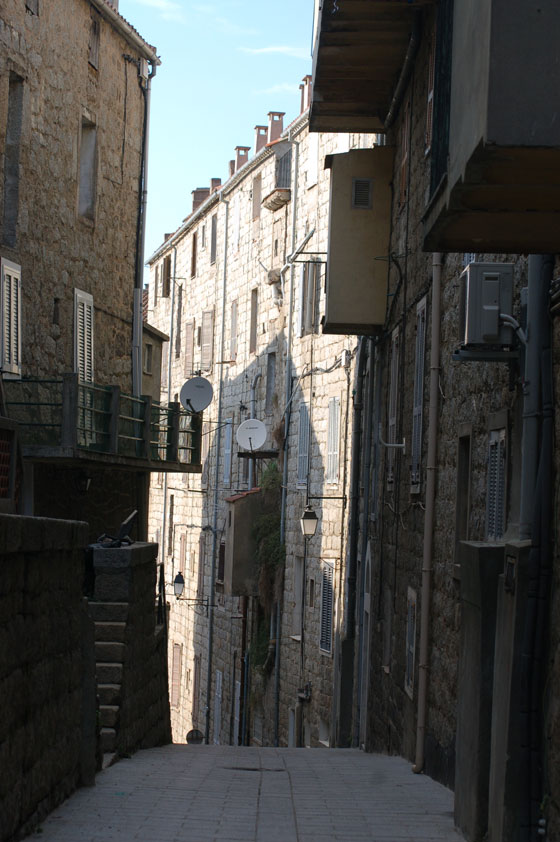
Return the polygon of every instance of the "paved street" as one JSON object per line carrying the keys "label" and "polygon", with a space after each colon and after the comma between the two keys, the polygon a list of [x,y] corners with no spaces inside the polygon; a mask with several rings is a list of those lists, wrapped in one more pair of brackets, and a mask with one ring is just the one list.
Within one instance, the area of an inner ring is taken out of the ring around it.
{"label": "paved street", "polygon": [[140,752],[99,774],[96,787],[81,790],[58,808],[29,839],[45,842],[133,842],[261,842],[388,842],[462,840],[453,827],[453,793],[424,776],[413,775],[410,764],[399,758],[373,755],[351,750],[265,749],[174,745]]}

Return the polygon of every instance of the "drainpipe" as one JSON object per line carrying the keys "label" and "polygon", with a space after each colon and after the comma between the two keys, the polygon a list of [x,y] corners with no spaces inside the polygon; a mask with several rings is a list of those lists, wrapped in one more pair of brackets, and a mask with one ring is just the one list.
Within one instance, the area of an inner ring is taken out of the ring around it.
{"label": "drainpipe", "polygon": [[437,446],[440,360],[440,308],[442,261],[442,253],[434,253],[433,258],[430,371],[427,472],[421,596],[421,617],[419,655],[419,677],[417,718],[416,757],[412,772],[419,773],[423,771],[425,759],[425,736],[427,713],[431,585],[432,571],[432,552],[435,506]]}
{"label": "drainpipe", "polygon": [[[167,399],[168,407],[171,401],[172,377],[172,354],[174,323],[175,287],[176,266],[177,260],[177,250],[175,246],[173,253],[173,264],[172,279],[171,300],[168,357]],[[164,561],[165,557],[166,543],[167,494],[168,482],[168,473],[164,472],[163,497],[162,528],[161,542],[162,552],[161,560]],[[174,570],[172,569],[170,581],[173,581]]]}
{"label": "drainpipe", "polygon": [[[205,742],[208,746],[210,739],[210,721],[213,655],[214,605],[214,598],[218,541],[219,482],[221,443],[221,427],[222,423],[224,367],[220,365],[217,428],[218,433],[216,447],[215,479],[213,523],[212,528],[213,539],[212,548],[210,587],[208,597],[208,650],[207,687],[205,717]],[[220,353],[220,360],[224,360],[225,334],[225,318],[227,279],[227,257],[228,237],[229,203],[223,196],[223,191],[220,191],[220,199],[225,205],[223,273],[222,308],[222,319]]]}
{"label": "drainpipe", "polygon": [[151,71],[146,82],[145,88],[140,82],[144,101],[144,110],[142,148],[139,184],[139,203],[137,225],[135,277],[133,300],[132,373],[132,388],[133,396],[140,397],[142,392],[142,368],[141,363],[142,343],[143,307],[143,278],[146,220],[148,173],[149,125],[151,90],[151,80],[155,76],[157,67],[155,62],[151,62]]}
{"label": "drainpipe", "polygon": [[[251,418],[256,418],[256,387],[258,382],[261,377],[261,373],[257,372],[255,375],[251,384],[250,401],[250,406]],[[254,477],[254,459],[249,459],[249,473],[248,480],[249,490],[253,489]]]}
{"label": "drainpipe", "polygon": [[399,79],[397,83],[387,115],[384,121],[384,130],[387,131],[393,123],[403,98],[405,90],[412,72],[414,60],[420,43],[421,27],[421,11],[416,11],[414,15],[412,32]]}

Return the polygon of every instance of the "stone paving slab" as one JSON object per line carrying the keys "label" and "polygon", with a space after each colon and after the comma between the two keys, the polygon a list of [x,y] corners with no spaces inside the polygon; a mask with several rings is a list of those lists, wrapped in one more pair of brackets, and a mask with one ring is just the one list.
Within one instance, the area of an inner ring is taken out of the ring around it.
{"label": "stone paving slab", "polygon": [[424,775],[413,775],[410,764],[403,759],[343,749],[288,749],[174,745],[140,752],[130,759],[123,760],[97,775],[95,787],[81,789],[51,814],[29,840],[48,842],[248,842],[441,842],[459,842],[464,839],[453,827],[453,793]]}

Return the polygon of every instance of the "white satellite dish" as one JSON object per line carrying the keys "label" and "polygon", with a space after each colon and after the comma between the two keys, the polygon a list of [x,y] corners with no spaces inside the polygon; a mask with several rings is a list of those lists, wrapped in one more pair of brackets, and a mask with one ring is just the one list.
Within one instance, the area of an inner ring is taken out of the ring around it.
{"label": "white satellite dish", "polygon": [[236,434],[236,439],[239,446],[246,450],[252,451],[260,449],[265,443],[267,433],[264,423],[256,419],[247,419],[239,425]]}
{"label": "white satellite dish", "polygon": [[180,401],[183,407],[190,412],[197,413],[201,412],[209,406],[213,396],[213,389],[211,384],[206,378],[200,377],[194,377],[183,384],[180,393]]}

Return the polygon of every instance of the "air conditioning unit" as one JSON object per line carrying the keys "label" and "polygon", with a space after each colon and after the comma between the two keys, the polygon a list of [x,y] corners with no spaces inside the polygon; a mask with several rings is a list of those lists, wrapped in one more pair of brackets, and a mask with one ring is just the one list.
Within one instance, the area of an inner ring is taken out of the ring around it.
{"label": "air conditioning unit", "polygon": [[513,316],[513,264],[501,263],[470,263],[460,277],[459,340],[462,347],[491,346],[511,346],[513,342],[514,330],[499,317],[503,315]]}

